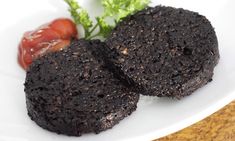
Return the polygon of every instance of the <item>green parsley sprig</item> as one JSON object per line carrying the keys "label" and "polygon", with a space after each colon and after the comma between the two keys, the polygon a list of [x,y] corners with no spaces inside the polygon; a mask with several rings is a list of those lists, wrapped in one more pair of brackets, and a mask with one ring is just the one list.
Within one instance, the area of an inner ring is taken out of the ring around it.
{"label": "green parsley sprig", "polygon": [[[134,14],[134,13],[143,9],[150,3],[150,0],[101,0],[102,4],[104,8],[104,12],[101,16],[97,17],[96,18],[96,24],[94,25],[90,17],[89,16],[88,12],[79,5],[76,0],[64,0],[69,6],[69,11],[74,21],[77,25],[81,25],[83,27],[85,34],[85,39],[91,39],[95,38],[99,36],[100,37],[106,38],[111,32],[114,27],[124,18],[129,15]],[[109,24],[107,21],[108,18],[113,20],[114,22],[113,23],[115,24]],[[93,33],[95,32],[98,27],[98,33]]]}

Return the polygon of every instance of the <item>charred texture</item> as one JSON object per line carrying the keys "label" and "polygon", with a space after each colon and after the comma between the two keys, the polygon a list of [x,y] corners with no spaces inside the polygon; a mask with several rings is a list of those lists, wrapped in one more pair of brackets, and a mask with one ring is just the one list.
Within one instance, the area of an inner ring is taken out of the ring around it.
{"label": "charred texture", "polygon": [[25,85],[26,100],[28,113],[32,120],[36,122],[41,127],[54,132],[74,136],[79,136],[84,133],[93,132],[98,133],[112,127],[125,117],[131,114],[136,109],[136,105],[139,99],[139,95],[130,91],[128,88],[121,84],[119,80],[114,77],[105,67],[104,63],[99,55],[102,54],[99,49],[106,45],[97,40],[93,41],[78,40],[73,42],[68,48],[60,52],[48,54],[34,61],[27,73]]}
{"label": "charred texture", "polygon": [[138,90],[144,94],[147,95],[163,97],[163,96],[180,98],[190,94],[197,89],[203,86],[212,80],[213,70],[219,59],[219,55],[217,39],[214,29],[208,20],[203,16],[197,13],[182,9],[178,9],[170,7],[157,6],[153,8],[148,8],[135,14],[127,18],[116,27],[106,41],[110,51],[113,52],[107,54],[108,62],[117,75],[126,80],[130,85],[134,85],[139,88]]}

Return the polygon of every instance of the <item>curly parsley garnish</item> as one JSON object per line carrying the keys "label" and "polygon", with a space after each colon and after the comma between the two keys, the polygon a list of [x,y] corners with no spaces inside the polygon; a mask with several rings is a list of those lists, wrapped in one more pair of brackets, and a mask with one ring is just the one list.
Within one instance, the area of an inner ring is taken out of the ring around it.
{"label": "curly parsley garnish", "polygon": [[[69,6],[69,10],[74,21],[77,25],[81,25],[83,27],[85,35],[84,36],[85,39],[91,39],[95,38],[99,36],[100,37],[106,38],[111,32],[114,27],[124,18],[129,15],[134,14],[134,13],[143,9],[150,3],[150,0],[101,0],[102,4],[104,8],[104,12],[101,16],[97,17],[96,18],[96,24],[93,23],[87,11],[80,6],[77,2],[76,0],[64,0]],[[113,24],[109,24],[107,21],[108,18],[113,20]],[[95,32],[98,27],[98,32],[94,33]]]}

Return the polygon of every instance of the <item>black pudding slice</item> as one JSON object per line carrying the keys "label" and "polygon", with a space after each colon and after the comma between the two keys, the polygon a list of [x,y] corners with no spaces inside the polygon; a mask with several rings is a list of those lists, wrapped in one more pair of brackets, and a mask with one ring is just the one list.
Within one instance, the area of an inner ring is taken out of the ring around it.
{"label": "black pudding slice", "polygon": [[153,8],[148,8],[124,19],[113,31],[110,37],[105,41],[113,53],[109,54],[109,63],[114,65],[113,70],[122,78],[136,85],[143,94],[148,95],[163,97],[163,96],[180,98],[184,96],[189,95],[197,89],[203,86],[212,80],[213,72],[214,68],[218,62],[219,58],[218,44],[216,35],[214,30],[207,18],[194,12],[182,9],[178,9],[170,7],[157,6]]}
{"label": "black pudding slice", "polygon": [[119,82],[110,72],[106,70],[103,61],[98,56],[99,49],[106,45],[98,41],[91,41],[79,40],[77,41],[73,41],[70,47],[60,52],[52,53],[42,57],[39,59],[34,61],[27,72],[25,85],[26,101],[28,113],[32,120],[36,122],[41,127],[54,132],[74,136],[79,136],[84,133],[93,132],[98,133],[112,127],[125,117],[129,115],[136,110],[139,95],[132,92],[126,87]]}

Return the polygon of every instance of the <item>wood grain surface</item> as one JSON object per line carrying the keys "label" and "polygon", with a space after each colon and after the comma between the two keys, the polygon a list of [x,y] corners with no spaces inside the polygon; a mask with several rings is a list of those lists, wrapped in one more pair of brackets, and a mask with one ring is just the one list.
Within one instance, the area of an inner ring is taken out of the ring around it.
{"label": "wood grain surface", "polygon": [[187,128],[175,133],[160,139],[154,140],[155,141],[235,141],[235,101],[234,101],[219,111],[215,113],[207,118]]}

